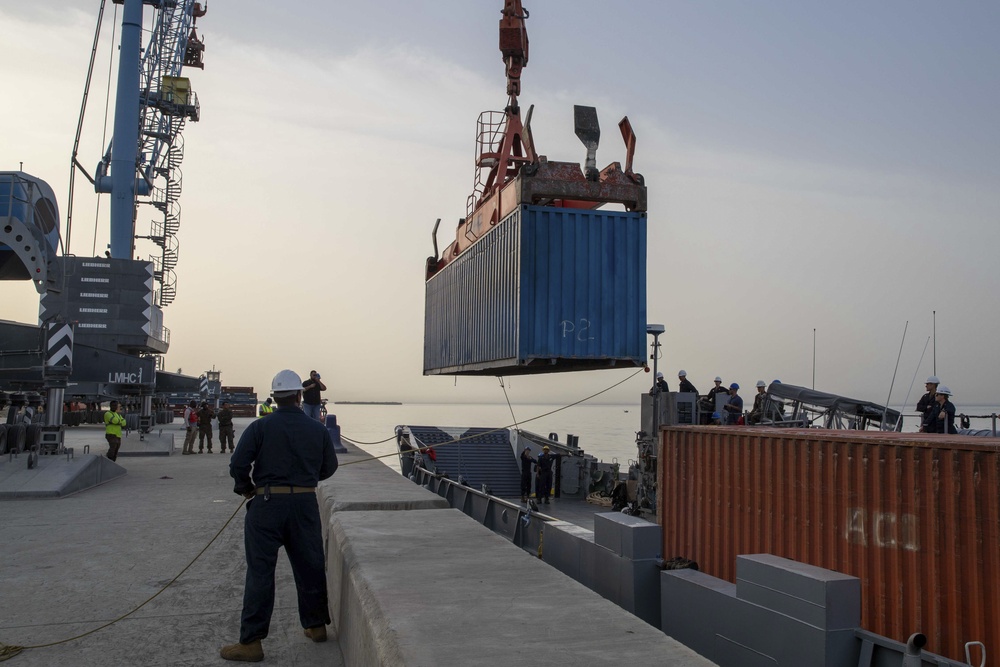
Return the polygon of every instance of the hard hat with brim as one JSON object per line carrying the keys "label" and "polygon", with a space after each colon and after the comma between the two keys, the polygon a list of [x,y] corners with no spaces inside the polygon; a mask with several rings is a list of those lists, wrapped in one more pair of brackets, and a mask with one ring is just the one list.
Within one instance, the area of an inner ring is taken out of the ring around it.
{"label": "hard hat with brim", "polygon": [[740,386],[739,387],[738,383],[733,383],[730,385],[730,389],[737,390],[739,390]]}
{"label": "hard hat with brim", "polygon": [[940,383],[939,377],[935,376],[929,376],[926,382],[928,384],[934,384],[936,385]]}
{"label": "hard hat with brim", "polygon": [[276,397],[282,397],[294,394],[302,390],[302,381],[299,375],[292,370],[286,369],[277,373],[273,378],[271,388],[272,394]]}
{"label": "hard hat with brim", "polygon": [[680,370],[678,374],[679,377],[686,377],[687,374],[685,370]]}
{"label": "hard hat with brim", "polygon": [[714,380],[716,382],[722,382],[722,378],[718,376],[716,376]]}
{"label": "hard hat with brim", "polygon": [[765,382],[762,380],[758,380],[755,387],[762,388],[767,386]]}
{"label": "hard hat with brim", "polygon": [[952,396],[952,391],[948,387],[944,385],[940,385],[937,389],[937,393],[947,396]]}

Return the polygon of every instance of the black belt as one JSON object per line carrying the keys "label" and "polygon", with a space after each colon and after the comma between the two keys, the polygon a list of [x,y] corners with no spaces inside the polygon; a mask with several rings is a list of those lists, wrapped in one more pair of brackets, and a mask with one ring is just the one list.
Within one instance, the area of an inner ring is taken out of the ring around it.
{"label": "black belt", "polygon": [[287,485],[283,486],[272,486],[269,485],[256,488],[256,495],[285,494],[315,493],[315,487],[291,486]]}

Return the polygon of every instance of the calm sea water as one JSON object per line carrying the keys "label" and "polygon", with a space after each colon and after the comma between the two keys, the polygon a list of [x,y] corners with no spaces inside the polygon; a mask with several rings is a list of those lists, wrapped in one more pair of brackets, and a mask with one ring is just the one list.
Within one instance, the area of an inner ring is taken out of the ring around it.
{"label": "calm sea water", "polygon": [[[511,426],[516,420],[522,429],[545,436],[555,431],[562,443],[567,441],[566,434],[579,435],[581,449],[608,463],[617,460],[625,468],[636,455],[635,434],[640,428],[639,406],[607,405],[581,405],[561,410],[562,405],[513,405],[513,415],[506,404],[407,404],[396,406],[330,404],[331,413],[336,414],[343,436],[362,443],[362,449],[376,455],[395,453],[394,429],[396,425],[407,425],[497,428]],[[382,460],[391,467],[398,468],[398,460],[390,455]]]}

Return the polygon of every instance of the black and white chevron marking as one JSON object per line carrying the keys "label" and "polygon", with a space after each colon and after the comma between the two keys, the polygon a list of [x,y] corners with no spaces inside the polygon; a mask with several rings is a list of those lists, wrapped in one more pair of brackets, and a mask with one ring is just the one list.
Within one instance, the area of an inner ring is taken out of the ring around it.
{"label": "black and white chevron marking", "polygon": [[51,367],[57,367],[72,368],[74,330],[71,323],[49,323],[47,327],[48,339],[47,343],[46,366]]}

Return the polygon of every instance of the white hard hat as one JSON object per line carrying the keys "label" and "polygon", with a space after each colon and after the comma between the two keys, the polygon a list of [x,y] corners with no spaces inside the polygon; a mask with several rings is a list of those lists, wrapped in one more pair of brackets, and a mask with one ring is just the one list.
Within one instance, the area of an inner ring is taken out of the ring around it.
{"label": "white hard hat", "polygon": [[936,376],[931,376],[927,379],[926,383],[931,384],[939,384],[940,382],[939,378]]}
{"label": "white hard hat", "polygon": [[758,380],[756,384],[756,387],[761,388],[766,387],[766,383],[762,380]]}
{"label": "white hard hat", "polygon": [[656,374],[656,378],[659,379],[664,377],[664,376],[662,372],[657,372]]}
{"label": "white hard hat", "polygon": [[686,377],[687,374],[685,370],[680,370],[678,373],[678,377]]}
{"label": "white hard hat", "polygon": [[722,382],[722,378],[720,376],[716,376],[714,380],[716,382]]}
{"label": "white hard hat", "polygon": [[303,390],[302,389],[302,381],[299,375],[291,370],[286,369],[277,373],[272,380],[271,391],[276,396],[285,395]]}
{"label": "white hard hat", "polygon": [[948,387],[944,385],[940,385],[937,389],[936,393],[941,394],[947,396],[952,396],[952,391]]}

